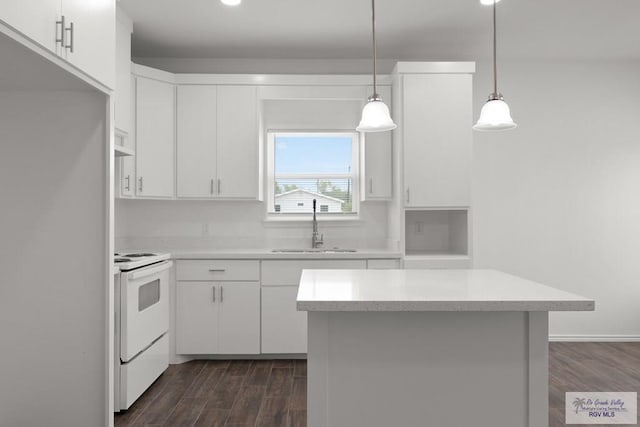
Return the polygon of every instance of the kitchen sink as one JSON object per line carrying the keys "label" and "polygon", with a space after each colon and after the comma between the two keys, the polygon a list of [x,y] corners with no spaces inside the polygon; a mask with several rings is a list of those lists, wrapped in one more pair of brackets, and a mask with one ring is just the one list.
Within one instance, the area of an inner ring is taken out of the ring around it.
{"label": "kitchen sink", "polygon": [[275,253],[354,253],[358,251],[354,249],[343,249],[339,248],[325,249],[313,249],[310,248],[306,249],[273,249],[272,252]]}

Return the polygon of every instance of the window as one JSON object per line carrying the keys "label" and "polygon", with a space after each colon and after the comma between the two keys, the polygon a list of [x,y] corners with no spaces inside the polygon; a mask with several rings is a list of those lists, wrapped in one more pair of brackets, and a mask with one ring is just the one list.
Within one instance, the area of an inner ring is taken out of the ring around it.
{"label": "window", "polygon": [[327,216],[344,217],[357,214],[358,188],[358,133],[352,132],[269,132],[268,137],[269,204],[268,213],[308,215],[312,213],[313,200],[316,200],[317,212]]}

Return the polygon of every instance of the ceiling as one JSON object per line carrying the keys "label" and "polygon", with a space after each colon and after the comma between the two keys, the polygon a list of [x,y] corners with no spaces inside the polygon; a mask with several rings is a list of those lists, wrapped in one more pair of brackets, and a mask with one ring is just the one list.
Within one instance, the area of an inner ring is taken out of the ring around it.
{"label": "ceiling", "polygon": [[[326,59],[360,59],[370,57],[370,0],[246,0],[238,7],[223,6],[218,0],[122,0],[118,2],[134,21],[133,57],[216,58]],[[503,0],[498,5],[499,55],[504,58],[585,59],[640,59],[640,0]],[[472,60],[489,57],[491,51],[491,7],[483,6],[476,0],[376,0],[379,58],[407,60]]]}

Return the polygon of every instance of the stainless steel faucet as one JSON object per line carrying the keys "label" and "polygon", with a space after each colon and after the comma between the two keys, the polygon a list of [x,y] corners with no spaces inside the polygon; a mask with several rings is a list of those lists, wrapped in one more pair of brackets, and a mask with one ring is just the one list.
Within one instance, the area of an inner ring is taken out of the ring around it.
{"label": "stainless steel faucet", "polygon": [[312,248],[316,249],[323,245],[323,236],[321,233],[320,237],[319,237],[317,221],[316,216],[316,199],[313,199],[313,221],[312,244]]}

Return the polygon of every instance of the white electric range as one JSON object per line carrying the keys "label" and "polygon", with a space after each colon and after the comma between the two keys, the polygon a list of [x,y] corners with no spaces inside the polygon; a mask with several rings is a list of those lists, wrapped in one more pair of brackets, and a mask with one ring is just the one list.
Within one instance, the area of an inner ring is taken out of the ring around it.
{"label": "white electric range", "polygon": [[121,272],[114,277],[115,297],[114,388],[114,411],[127,410],[153,382],[167,369],[169,362],[169,341],[167,332],[169,328],[169,270],[173,266],[168,253],[135,252],[119,252],[114,255],[114,264]]}

